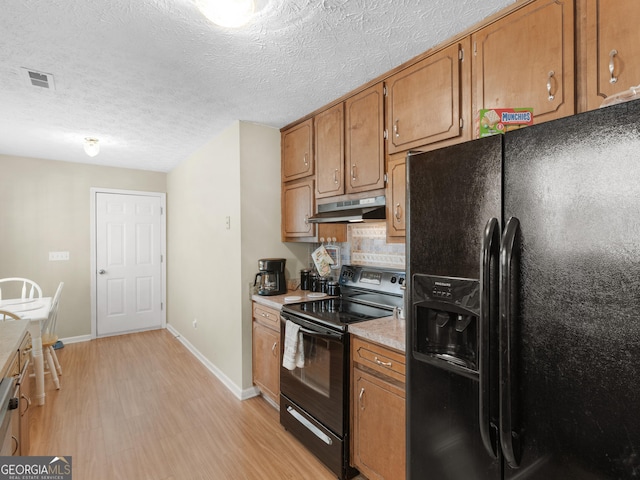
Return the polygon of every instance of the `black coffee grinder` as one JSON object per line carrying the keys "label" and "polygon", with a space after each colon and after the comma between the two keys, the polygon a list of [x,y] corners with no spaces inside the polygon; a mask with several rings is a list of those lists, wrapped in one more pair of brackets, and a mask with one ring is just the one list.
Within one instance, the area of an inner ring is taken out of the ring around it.
{"label": "black coffee grinder", "polygon": [[287,287],[285,277],[285,267],[286,259],[266,258],[268,259],[259,259],[258,263],[259,271],[256,275],[254,285],[259,287],[257,293],[260,295],[274,295],[285,294],[287,291]]}

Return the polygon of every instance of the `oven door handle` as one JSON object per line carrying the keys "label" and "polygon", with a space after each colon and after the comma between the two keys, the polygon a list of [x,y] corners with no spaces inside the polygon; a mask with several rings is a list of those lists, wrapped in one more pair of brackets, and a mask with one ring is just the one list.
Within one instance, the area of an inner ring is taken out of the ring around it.
{"label": "oven door handle", "polygon": [[333,339],[341,337],[339,333],[334,334],[329,332],[324,333],[300,327],[298,331],[306,334],[311,335],[312,335],[316,337]]}

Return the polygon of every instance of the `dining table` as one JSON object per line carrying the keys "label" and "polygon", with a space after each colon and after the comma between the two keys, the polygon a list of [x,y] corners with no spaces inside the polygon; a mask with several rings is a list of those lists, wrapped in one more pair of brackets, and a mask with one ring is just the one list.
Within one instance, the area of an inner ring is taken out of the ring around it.
{"label": "dining table", "polygon": [[35,378],[35,388],[34,403],[37,405],[44,405],[45,401],[44,378],[44,363],[42,343],[42,326],[48,317],[51,309],[52,301],[52,297],[43,297],[39,298],[28,298],[0,300],[0,310],[5,310],[13,313],[17,315],[22,319],[30,320],[28,329],[31,335],[32,347],[31,353],[34,366]]}

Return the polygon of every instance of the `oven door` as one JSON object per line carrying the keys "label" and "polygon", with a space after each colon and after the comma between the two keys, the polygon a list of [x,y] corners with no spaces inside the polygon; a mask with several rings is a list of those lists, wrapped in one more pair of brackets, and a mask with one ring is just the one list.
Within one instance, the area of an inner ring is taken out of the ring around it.
{"label": "oven door", "polygon": [[[300,325],[304,348],[304,366],[289,370],[281,365],[280,383],[281,393],[338,436],[343,437],[345,432],[348,373],[348,337],[346,333],[334,331],[287,313],[280,314],[284,320],[290,320]],[[281,338],[285,339],[285,322],[281,322]],[[284,339],[281,343],[282,352],[284,349]]]}

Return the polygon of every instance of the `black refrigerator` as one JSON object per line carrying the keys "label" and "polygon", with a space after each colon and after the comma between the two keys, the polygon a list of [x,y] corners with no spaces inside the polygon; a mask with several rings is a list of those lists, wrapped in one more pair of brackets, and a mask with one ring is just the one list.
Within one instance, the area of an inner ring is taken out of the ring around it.
{"label": "black refrigerator", "polygon": [[410,480],[538,479],[551,480],[640,479],[640,101],[634,101],[438,150],[408,155],[407,304],[407,476]]}

